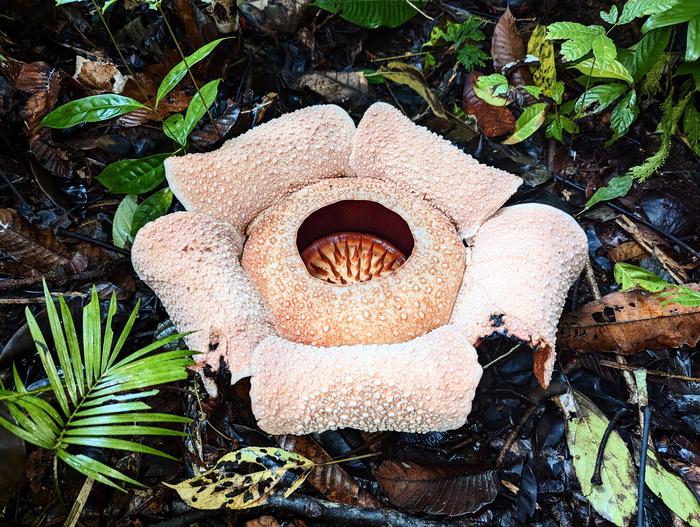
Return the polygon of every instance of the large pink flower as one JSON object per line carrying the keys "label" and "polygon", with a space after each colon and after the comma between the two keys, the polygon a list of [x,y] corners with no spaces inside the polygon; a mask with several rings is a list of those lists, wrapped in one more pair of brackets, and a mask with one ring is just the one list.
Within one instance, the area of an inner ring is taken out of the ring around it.
{"label": "large pink flower", "polygon": [[199,365],[209,391],[216,390],[210,375],[225,366],[235,381],[250,375],[253,411],[262,429],[270,433],[303,433],[341,427],[422,432],[457,428],[465,422],[482,372],[473,345],[495,332],[508,334],[529,343],[535,354],[535,373],[543,387],[549,383],[555,356],[555,334],[566,293],[584,263],[587,246],[585,234],[570,216],[546,205],[526,204],[499,209],[520,184],[519,177],[481,164],[438,136],[414,124],[389,105],[378,103],[369,108],[357,128],[345,111],[335,106],[314,106],[283,116],[225,143],[218,151],[167,159],[166,173],[171,189],[189,212],[172,213],[143,227],[135,241],[131,256],[138,274],[155,290],[180,331],[196,331],[187,337],[189,347],[203,352]]}

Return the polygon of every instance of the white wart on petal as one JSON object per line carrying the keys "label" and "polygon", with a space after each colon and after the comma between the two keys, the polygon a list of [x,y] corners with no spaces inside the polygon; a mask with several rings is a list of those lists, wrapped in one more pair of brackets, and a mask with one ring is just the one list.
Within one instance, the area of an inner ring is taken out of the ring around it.
{"label": "white wart on petal", "polygon": [[386,103],[375,103],[366,112],[357,128],[350,164],[358,176],[371,177],[385,180],[425,198],[454,222],[462,238],[469,238],[486,219],[495,213],[516,190],[521,183],[521,178],[506,172],[480,163],[443,138],[413,123],[396,109]]}
{"label": "white wart on petal", "polygon": [[545,387],[549,384],[556,355],[555,346],[557,325],[569,289],[582,270],[587,256],[588,243],[585,233],[571,216],[553,207],[531,203],[503,208],[483,225],[470,243],[464,279],[452,314],[452,323],[462,328],[475,346],[483,338],[494,333],[507,333],[526,342],[535,349],[534,370],[540,384]]}

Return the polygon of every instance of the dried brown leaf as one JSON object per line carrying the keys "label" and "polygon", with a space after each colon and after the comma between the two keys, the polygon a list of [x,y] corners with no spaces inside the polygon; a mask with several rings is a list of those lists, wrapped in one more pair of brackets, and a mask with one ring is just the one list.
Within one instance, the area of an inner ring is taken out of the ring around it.
{"label": "dried brown leaf", "polygon": [[515,118],[511,110],[505,106],[500,107],[492,105],[481,99],[475,94],[474,85],[478,79],[482,74],[476,71],[469,74],[464,81],[462,107],[466,113],[475,117],[477,121],[478,126],[487,137],[496,137],[512,133],[515,129]]}
{"label": "dried brown leaf", "polygon": [[494,500],[498,491],[498,475],[495,469],[485,471],[471,472],[467,468],[452,464],[423,466],[409,461],[388,460],[381,463],[377,470],[377,476],[381,489],[393,505],[410,513],[422,513],[434,515],[457,516],[477,511]]}
{"label": "dried brown leaf", "polygon": [[51,231],[47,229],[41,229],[24,220],[14,209],[0,209],[0,250],[4,252],[24,265],[41,273],[45,273],[60,267],[71,270],[76,270],[67,248],[57,240]]}
{"label": "dried brown leaf", "polygon": [[[631,354],[643,349],[656,349],[686,345],[693,346],[700,340],[700,308],[686,307],[671,303],[664,304],[663,299],[658,296],[639,291],[612,293],[585,305],[577,312],[562,318],[558,337],[558,343],[560,347],[586,352],[591,351],[616,352],[624,354]],[[700,291],[700,286],[696,284],[690,287]]]}
{"label": "dried brown leaf", "polygon": [[370,88],[367,80],[363,72],[359,71],[346,72],[342,71],[316,71],[302,74],[290,84],[293,89],[300,90],[306,87],[319,95],[328,102],[355,107],[366,105],[369,101]]}
{"label": "dried brown leaf", "polygon": [[[525,58],[525,46],[518,32],[516,21],[508,8],[500,18],[494,29],[491,47],[491,52],[493,59],[494,68],[497,72],[501,72],[504,67],[518,62]],[[509,71],[507,75],[511,83],[516,86],[529,85],[533,84],[532,76],[527,66],[521,65]],[[535,102],[529,94],[526,98],[529,102]]]}
{"label": "dried brown leaf", "polygon": [[[312,485],[328,499],[332,501],[363,507],[378,508],[382,506],[381,502],[360,486],[351,475],[346,472],[338,463],[328,465],[318,465],[312,470],[307,479]],[[300,436],[286,435],[280,437],[279,442],[280,447],[286,450],[295,452],[317,463],[322,463],[332,461],[332,459],[320,445],[310,436]]]}

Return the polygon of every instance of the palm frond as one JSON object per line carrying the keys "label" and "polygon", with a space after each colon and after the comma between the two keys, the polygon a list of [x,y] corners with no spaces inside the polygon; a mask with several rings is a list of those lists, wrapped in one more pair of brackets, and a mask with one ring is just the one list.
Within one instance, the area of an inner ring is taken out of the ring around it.
{"label": "palm frond", "polygon": [[178,334],[156,341],[123,357],[120,354],[137,317],[139,305],[135,306],[116,341],[112,323],[118,307],[115,295],[111,295],[104,330],[101,323],[100,304],[96,289],[92,288],[90,302],[83,307],[82,350],[71,313],[63,297],[59,297],[57,308],[44,282],[46,307],[57,364],[52,355],[48,344],[33,314],[27,308],[26,316],[31,334],[57,404],[56,408],[39,396],[45,389],[28,393],[15,367],[12,372],[16,391],[9,391],[0,386],[0,400],[7,408],[11,418],[0,417],[0,425],[24,440],[43,448],[54,450],[58,458],[77,471],[104,484],[121,489],[119,482],[140,485],[137,481],[88,456],[70,451],[71,446],[85,446],[123,450],[172,458],[166,453],[125,437],[156,435],[163,436],[184,436],[183,432],[159,424],[183,424],[191,421],[181,416],[155,412],[142,400],[158,393],[154,386],[187,378],[187,367],[194,363],[191,350],[160,351],[164,346],[184,336]]}

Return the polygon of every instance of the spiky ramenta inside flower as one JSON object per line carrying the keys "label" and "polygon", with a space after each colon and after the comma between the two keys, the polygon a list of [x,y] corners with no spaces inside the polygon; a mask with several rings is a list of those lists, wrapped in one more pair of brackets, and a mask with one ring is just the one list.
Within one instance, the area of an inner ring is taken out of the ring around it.
{"label": "spiky ramenta inside flower", "polygon": [[543,387],[549,384],[555,357],[555,330],[567,291],[583,265],[587,247],[586,236],[571,216],[546,205],[526,204],[499,209],[520,184],[519,177],[481,164],[442,138],[414,124],[389,105],[378,103],[369,108],[357,128],[341,107],[314,106],[274,119],[206,154],[192,154],[166,160],[166,174],[172,190],[188,210],[160,218],[140,230],[131,253],[136,271],[157,293],[180,331],[197,331],[188,337],[188,346],[203,353],[199,365],[209,391],[216,390],[210,375],[225,366],[234,381],[250,375],[252,407],[262,429],[270,433],[305,433],[343,427],[420,432],[454,429],[465,423],[482,372],[473,346],[492,333],[506,333],[528,343],[535,354],[535,374]]}

